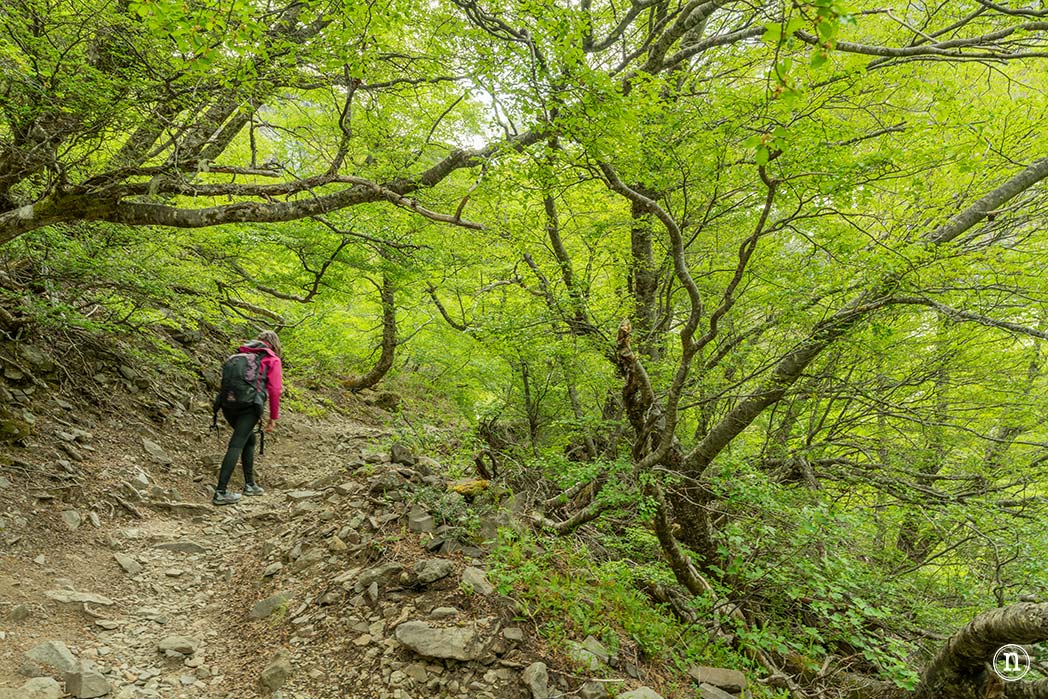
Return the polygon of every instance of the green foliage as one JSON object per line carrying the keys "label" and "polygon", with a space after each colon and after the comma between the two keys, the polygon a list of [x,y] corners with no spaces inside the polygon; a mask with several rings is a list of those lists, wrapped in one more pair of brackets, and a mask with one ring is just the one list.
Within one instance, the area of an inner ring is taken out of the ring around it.
{"label": "green foliage", "polygon": [[[0,240],[28,220],[59,222],[12,239],[0,252],[0,309],[52,331],[85,330],[102,335],[218,326],[238,335],[280,326],[294,410],[319,415],[331,408],[309,395],[367,371],[378,355],[381,280],[393,280],[400,344],[387,382],[408,406],[392,423],[398,439],[444,457],[458,476],[482,447],[498,455],[505,481],[551,493],[598,481],[600,550],[507,533],[498,551],[500,586],[522,597],[554,646],[581,633],[628,642],[665,661],[745,662],[649,605],[632,587],[641,576],[672,583],[649,525],[655,502],[641,494],[653,483],[678,496],[692,486],[710,490],[716,550],[697,562],[724,598],[754,601],[761,621],[736,630],[744,643],[775,655],[840,656],[907,687],[927,646],[915,629],[949,631],[983,609],[1045,592],[1048,537],[1026,525],[1044,518],[1043,319],[1046,307],[1043,186],[1029,188],[948,245],[929,244],[928,234],[1040,157],[1048,88],[1039,60],[1044,30],[999,7],[829,0],[750,6],[522,2],[500,6],[456,2],[296,3],[286,6],[146,0],[109,4],[16,0],[0,18]],[[638,465],[667,419],[682,454],[733,423],[736,408],[766,391],[783,357],[817,344],[844,308],[863,316],[825,346],[697,473],[681,459],[644,470]],[[625,318],[654,403],[643,408],[649,434],[634,435],[623,406],[622,350],[615,339]],[[200,228],[125,227],[130,211],[212,215]],[[430,492],[423,503],[471,537],[477,517],[459,498]],[[254,216],[265,207],[330,201],[333,196],[356,202],[322,215]],[[704,344],[682,373],[681,334],[693,309]],[[154,353],[158,362],[191,361],[168,349]],[[658,206],[621,196],[627,186]],[[933,41],[959,41],[926,53]]]}

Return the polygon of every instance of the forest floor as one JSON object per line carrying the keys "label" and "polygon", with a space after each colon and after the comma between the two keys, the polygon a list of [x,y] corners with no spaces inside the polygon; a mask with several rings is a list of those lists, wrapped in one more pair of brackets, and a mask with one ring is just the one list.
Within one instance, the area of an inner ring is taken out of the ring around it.
{"label": "forest floor", "polygon": [[[428,425],[395,394],[315,395],[285,411],[256,464],[257,480],[267,492],[231,506],[211,506],[211,490],[230,430],[210,431],[206,395],[180,396],[177,381],[108,360],[86,364],[87,371],[61,378],[56,364],[23,346],[20,356],[50,380],[41,381],[10,362],[0,375],[0,428],[27,432],[0,443],[0,699],[92,698],[169,699],[264,697],[272,699],[420,699],[431,697],[490,699],[553,699],[561,697],[644,699],[739,696],[746,679],[738,671],[718,670],[684,680],[623,641],[609,648],[593,637],[550,641],[538,632],[543,620],[492,585],[499,530],[526,530],[534,504],[499,483],[464,478],[473,467],[451,463],[459,428]],[[409,433],[417,444],[437,444],[446,465],[425,454],[412,454],[399,439]],[[243,485],[238,467],[230,488]],[[213,352],[200,351],[201,368]]]}
{"label": "forest floor", "polygon": [[[418,543],[434,535],[405,537],[406,492],[423,485],[418,469],[389,462],[389,413],[365,408],[357,419],[331,413],[320,420],[289,412],[269,438],[257,471],[267,494],[221,508],[210,505],[209,492],[228,432],[209,436],[202,418],[178,418],[161,428],[144,418],[121,415],[119,421],[79,412],[55,400],[35,416],[34,438],[7,453],[0,482],[0,684],[11,696],[28,697],[27,677],[63,677],[64,672],[83,669],[81,696],[105,689],[118,699],[269,696],[284,670],[292,670],[282,689],[284,697],[518,696],[520,675],[522,634],[518,628],[502,634],[506,614],[461,582],[464,568],[482,558],[481,550],[446,546],[450,554],[436,558]],[[461,660],[420,656],[392,638],[394,627],[409,619],[431,621],[435,636],[411,642],[460,645]],[[273,664],[269,688],[260,685],[259,676],[282,647],[290,656]],[[436,631],[449,625],[468,629],[469,639],[442,638]],[[252,614],[255,604],[279,594],[268,609]],[[55,686],[38,681],[43,697]]]}

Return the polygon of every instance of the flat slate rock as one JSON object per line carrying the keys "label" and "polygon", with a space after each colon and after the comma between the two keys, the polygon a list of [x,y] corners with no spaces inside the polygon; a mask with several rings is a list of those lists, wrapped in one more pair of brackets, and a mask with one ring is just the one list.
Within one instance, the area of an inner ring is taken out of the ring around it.
{"label": "flat slate rock", "polygon": [[200,645],[200,641],[195,638],[176,635],[172,635],[164,638],[158,643],[158,650],[162,652],[172,652],[184,655],[192,655]]}
{"label": "flat slate rock", "polygon": [[407,621],[396,627],[395,636],[398,641],[424,657],[461,660],[466,661],[475,660],[481,656],[483,648],[475,629],[468,627],[432,627],[424,621]]}
{"label": "flat slate rock", "polygon": [[729,669],[703,666],[693,666],[688,669],[688,674],[700,685],[707,684],[721,689],[731,694],[739,694],[746,688],[746,677],[741,671]]}
{"label": "flat slate rock", "polygon": [[257,620],[267,618],[279,608],[285,605],[291,597],[289,592],[282,591],[271,596],[256,603],[248,615],[250,619]]}
{"label": "flat slate rock", "polygon": [[475,593],[487,596],[493,594],[495,590],[494,586],[488,581],[485,571],[475,567],[468,567],[463,570],[462,581]]}
{"label": "flat slate rock", "polygon": [[665,699],[659,694],[648,687],[644,686],[618,695],[618,699]]}
{"label": "flat slate rock", "polygon": [[20,687],[16,689],[0,688],[0,699],[61,699],[63,692],[59,683],[51,677],[37,677],[29,680]]}
{"label": "flat slate rock", "polygon": [[158,549],[167,550],[190,554],[202,554],[208,552],[204,546],[192,541],[183,540],[183,541],[162,542],[155,545],[154,548]]}
{"label": "flat slate rock", "polygon": [[63,673],[74,671],[78,665],[76,658],[65,644],[60,641],[47,641],[34,647],[25,653],[28,659],[45,666],[53,668]]}
{"label": "flat slate rock", "polygon": [[736,694],[731,694],[715,686],[704,683],[700,685],[699,692],[700,699],[737,699]]}
{"label": "flat slate rock", "polygon": [[80,592],[69,590],[50,590],[43,593],[50,599],[63,603],[86,603],[95,604],[103,606],[110,606],[114,604],[114,601],[106,597],[92,593]]}

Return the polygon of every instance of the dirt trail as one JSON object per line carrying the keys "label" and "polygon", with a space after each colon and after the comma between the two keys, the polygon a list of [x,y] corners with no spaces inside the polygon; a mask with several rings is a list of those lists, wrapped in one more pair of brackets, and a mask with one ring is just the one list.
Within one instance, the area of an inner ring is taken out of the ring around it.
{"label": "dirt trail", "polygon": [[[109,695],[122,699],[254,696],[255,682],[267,659],[249,655],[268,640],[246,630],[246,605],[254,604],[257,585],[245,585],[243,579],[256,576],[259,543],[269,536],[286,509],[285,485],[309,482],[342,464],[347,443],[378,449],[388,430],[346,419],[316,420],[290,415],[269,439],[258,469],[267,495],[244,499],[240,505],[214,508],[205,494],[214,477],[213,461],[224,445],[217,436],[200,440],[198,431],[156,436],[162,447],[194,439],[198,444],[174,452],[174,473],[182,466],[183,477],[163,479],[164,467],[132,469],[132,474],[142,474],[143,503],[127,496],[119,479],[109,484],[115,496],[142,515],[139,520],[119,506],[111,516],[83,507],[92,501],[68,504],[56,498],[32,498],[42,494],[31,479],[24,484],[5,477],[0,495],[3,547],[0,558],[0,688],[18,688],[32,675],[61,677],[61,669],[25,657],[29,650],[50,640],[65,643],[77,660],[92,662],[110,687]],[[141,463],[144,457],[133,441],[123,446],[132,454],[115,452],[103,443],[104,428],[78,446],[85,463],[76,466],[93,477],[108,470],[99,463]],[[183,637],[198,647],[188,654],[159,651],[159,644],[172,637]],[[82,522],[72,531],[62,512],[76,512]],[[273,628],[271,641],[283,640],[281,631]],[[95,596],[83,603],[77,592]],[[22,484],[31,490],[28,494],[16,492]],[[32,463],[15,462],[28,471]],[[239,486],[239,472],[231,486]]]}

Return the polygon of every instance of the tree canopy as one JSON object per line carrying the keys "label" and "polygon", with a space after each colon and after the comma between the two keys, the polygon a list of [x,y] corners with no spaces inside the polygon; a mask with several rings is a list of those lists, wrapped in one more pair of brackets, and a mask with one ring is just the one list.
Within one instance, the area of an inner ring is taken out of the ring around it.
{"label": "tree canopy", "polygon": [[[864,659],[861,670],[912,688],[918,681],[904,659],[928,627],[957,626],[979,610],[1047,593],[1043,527],[1046,438],[1043,413],[1048,187],[1048,7],[1014,0],[745,2],[730,0],[535,1],[393,0],[355,3],[162,0],[12,0],[0,13],[0,241],[10,259],[60,248],[71,266],[95,265],[138,287],[145,277],[120,255],[156,243],[165,291],[286,328],[317,361],[339,364],[351,389],[374,384],[394,365],[395,349],[423,382],[454,397],[478,426],[478,439],[497,452],[496,416],[565,498],[552,504],[543,524],[561,533],[602,520],[621,533],[623,502],[638,503],[677,584],[694,595],[737,600],[736,637],[775,678],[801,646]],[[366,334],[383,316],[377,366],[353,373],[333,349],[347,333]],[[967,696],[985,675],[963,675],[946,656],[928,665],[925,696]],[[956,588],[965,603],[931,613],[902,598],[923,587]],[[763,613],[794,634],[794,649],[757,633]],[[888,578],[891,590],[878,606],[854,601]],[[1048,638],[1044,624],[1024,635],[1027,644]],[[801,697],[802,674],[782,686]]]}

